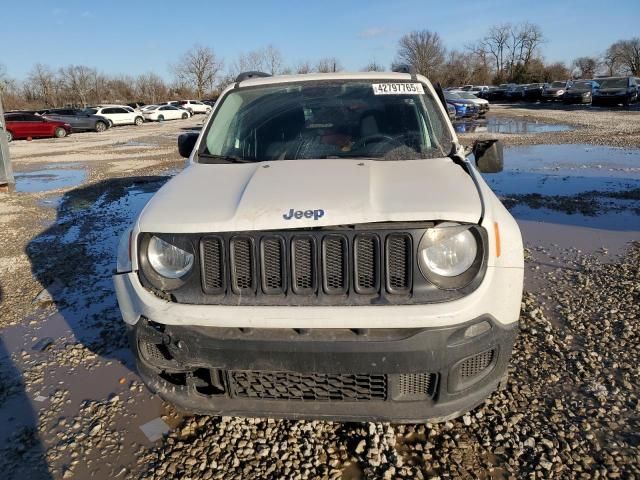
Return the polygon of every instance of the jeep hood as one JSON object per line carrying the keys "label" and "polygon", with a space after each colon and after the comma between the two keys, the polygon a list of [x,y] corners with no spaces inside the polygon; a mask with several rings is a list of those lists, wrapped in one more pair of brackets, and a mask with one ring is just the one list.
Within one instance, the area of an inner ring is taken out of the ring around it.
{"label": "jeep hood", "polygon": [[[283,229],[391,221],[417,221],[446,220],[477,223],[481,214],[481,202],[477,188],[468,173],[449,158],[418,160],[386,161],[339,159],[278,161],[244,164],[192,164],[158,191],[143,210],[136,225],[139,231],[166,233],[186,233]],[[292,211],[323,211],[322,215],[294,217],[288,220],[283,218]]]}

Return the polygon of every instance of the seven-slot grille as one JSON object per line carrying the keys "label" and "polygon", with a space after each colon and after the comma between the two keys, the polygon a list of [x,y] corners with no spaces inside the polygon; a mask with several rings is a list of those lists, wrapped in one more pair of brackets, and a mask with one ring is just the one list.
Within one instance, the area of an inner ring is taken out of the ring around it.
{"label": "seven-slot grille", "polygon": [[213,295],[229,294],[246,296],[265,295],[295,295],[299,296],[356,294],[363,295],[375,295],[383,291],[388,295],[411,295],[414,263],[413,238],[408,232],[372,232],[367,232],[348,235],[337,232],[321,232],[286,234],[275,233],[208,236],[201,238],[202,287],[205,293]]}

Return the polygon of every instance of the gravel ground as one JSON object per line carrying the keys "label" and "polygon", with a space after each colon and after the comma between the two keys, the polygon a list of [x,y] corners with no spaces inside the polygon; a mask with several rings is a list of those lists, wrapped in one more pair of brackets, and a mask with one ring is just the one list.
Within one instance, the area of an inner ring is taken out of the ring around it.
{"label": "gravel ground", "polygon": [[[17,193],[0,197],[0,381],[0,422],[8,427],[0,430],[0,469],[6,479],[111,478],[169,479],[250,478],[640,478],[639,332],[640,286],[640,243],[632,246],[619,256],[528,243],[526,289],[508,385],[472,412],[447,423],[418,425],[354,424],[180,415],[144,389],[132,368],[110,281],[115,240],[144,200],[184,163],[175,152],[176,136],[186,128],[197,128],[201,118],[184,121],[114,129],[104,134],[73,135],[67,139],[12,143],[16,172],[39,170],[59,161],[58,169],[81,168],[87,173],[83,184],[37,193]],[[604,144],[627,147],[640,146],[640,112],[494,106],[491,115],[574,125],[577,130],[560,133],[499,135],[508,146],[548,143]],[[568,198],[545,197],[543,206],[590,215],[602,215],[602,208],[594,209],[589,194]],[[138,427],[160,416],[172,430],[159,441],[148,440]],[[512,202],[536,207],[539,197],[513,197]],[[49,336],[53,342],[40,352],[31,347]],[[464,144],[486,134],[461,134]],[[40,395],[47,400],[33,403]],[[22,420],[22,427],[9,427]]]}

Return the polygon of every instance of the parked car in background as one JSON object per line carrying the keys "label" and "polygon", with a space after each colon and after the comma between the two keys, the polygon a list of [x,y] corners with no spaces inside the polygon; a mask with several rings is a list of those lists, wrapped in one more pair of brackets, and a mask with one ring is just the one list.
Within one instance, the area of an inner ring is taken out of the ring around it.
{"label": "parked car in background", "polygon": [[144,122],[144,118],[141,112],[135,110],[127,106],[99,106],[95,107],[90,107],[84,110],[88,113],[94,115],[98,115],[107,118],[111,123],[111,125],[134,125],[141,126]]}
{"label": "parked car in background", "polygon": [[160,105],[144,110],[142,113],[146,121],[160,121],[180,119],[185,119],[189,118],[189,114],[187,111],[172,105]]}
{"label": "parked car in background", "polygon": [[51,120],[65,122],[70,124],[73,132],[86,131],[90,131],[101,132],[107,130],[111,125],[109,120],[105,117],[88,113],[87,110],[71,108],[59,108],[53,109],[45,110],[41,115]]}
{"label": "parked car in background", "polygon": [[600,78],[596,79],[597,87],[594,91],[592,97],[592,101],[593,105],[612,105],[623,104],[625,107],[639,99],[638,84],[635,77],[609,77],[605,78]]}
{"label": "parked car in background", "polygon": [[525,91],[528,85],[517,85],[508,89],[505,95],[506,99],[512,101],[521,101],[525,99]]}
{"label": "parked car in background", "polygon": [[143,102],[131,102],[133,103],[129,103],[126,105],[136,110],[140,110],[147,104]]}
{"label": "parked car in background", "polygon": [[159,106],[166,105],[173,106],[177,108],[181,109],[187,112],[189,116],[193,116],[193,112],[183,108],[179,101],[168,101],[166,102],[162,102],[158,104]]}
{"label": "parked car in background", "polygon": [[478,109],[478,115],[481,116],[485,114],[489,111],[490,106],[488,100],[479,98],[475,95],[469,91],[454,91],[453,93],[457,94],[461,99],[468,100],[474,103]]}
{"label": "parked car in background", "polygon": [[214,97],[212,98],[211,98],[203,100],[203,104],[204,103],[212,107],[214,106],[218,98],[219,97]]}
{"label": "parked car in background", "polygon": [[525,86],[524,93],[524,100],[527,101],[535,102],[541,99],[542,93],[546,84],[540,83],[532,83],[534,84],[529,84]]}
{"label": "parked car in background", "polygon": [[197,113],[206,114],[211,111],[211,106],[197,100],[180,100],[176,106],[180,107],[186,110],[192,114],[192,115]]}
{"label": "parked car in background", "polygon": [[459,89],[462,91],[467,91],[471,90],[474,86],[472,85],[465,85]]}
{"label": "parked car in background", "polygon": [[449,91],[445,91],[444,95],[447,102],[455,107],[456,111],[456,119],[465,118],[472,118],[478,116],[479,109],[477,105],[473,101],[466,99],[462,98],[459,94]]}
{"label": "parked car in background", "polygon": [[571,81],[554,81],[548,86],[544,88],[540,99],[544,102],[557,101],[561,101],[566,90],[571,85]]}
{"label": "parked car in background", "polygon": [[486,99],[490,101],[496,100],[500,100],[505,98],[507,90],[516,84],[502,84],[497,87],[495,87],[487,92],[487,96]]}
{"label": "parked car in background", "polygon": [[483,86],[475,86],[469,90],[469,92],[474,94],[480,98],[486,98],[485,96],[488,91],[490,87],[485,85],[481,85]]}
{"label": "parked car in background", "polygon": [[38,115],[26,113],[9,113],[4,115],[6,131],[9,142],[15,139],[36,138],[45,138],[52,137],[61,138],[69,135],[72,131],[71,125],[67,122],[51,120]]}
{"label": "parked car in background", "polygon": [[567,104],[579,103],[584,104],[592,103],[592,95],[594,91],[595,82],[591,80],[576,80],[568,87],[563,96],[563,102]]}
{"label": "parked car in background", "polygon": [[450,120],[455,120],[456,118],[456,109],[452,104],[448,103],[446,103],[447,108],[447,112]]}

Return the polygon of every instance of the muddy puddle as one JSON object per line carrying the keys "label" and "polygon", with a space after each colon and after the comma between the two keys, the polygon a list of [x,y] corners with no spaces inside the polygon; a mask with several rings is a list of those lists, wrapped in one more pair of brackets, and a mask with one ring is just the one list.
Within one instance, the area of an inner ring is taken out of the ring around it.
{"label": "muddy puddle", "polygon": [[538,145],[505,149],[505,168],[502,173],[484,175],[486,181],[518,219],[614,230],[640,231],[640,150],[584,145]]}
{"label": "muddy puddle", "polygon": [[571,131],[575,128],[571,126],[562,124],[551,124],[540,122],[533,120],[525,120],[512,118],[498,117],[488,117],[490,118],[465,121],[454,122],[454,127],[457,133],[489,133],[512,134],[534,134]]}
{"label": "muddy puddle", "polygon": [[15,191],[19,192],[34,193],[72,187],[83,183],[87,175],[86,171],[82,169],[76,169],[53,168],[49,169],[45,169],[28,172],[21,172],[15,173]]}

